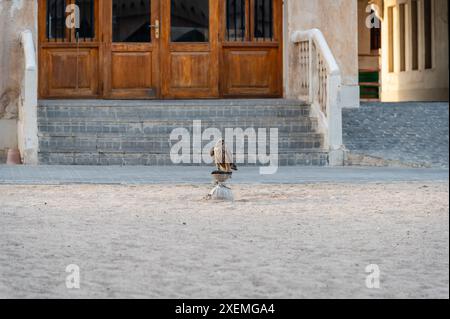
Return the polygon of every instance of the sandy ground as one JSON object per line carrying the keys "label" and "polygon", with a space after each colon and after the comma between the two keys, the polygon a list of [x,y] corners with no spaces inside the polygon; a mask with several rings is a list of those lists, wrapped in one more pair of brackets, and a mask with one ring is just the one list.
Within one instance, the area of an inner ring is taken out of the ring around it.
{"label": "sandy ground", "polygon": [[[121,297],[166,298],[389,298],[449,298],[449,220],[448,183],[424,183],[283,185],[234,185],[235,203],[215,203],[202,200],[211,186],[90,186],[84,185],[62,186],[0,186],[0,297],[39,298]],[[66,267],[76,263],[81,269],[81,289],[71,291],[65,287]],[[381,271],[381,289],[368,289],[365,283],[367,274],[364,269],[370,264],[377,264]]]}

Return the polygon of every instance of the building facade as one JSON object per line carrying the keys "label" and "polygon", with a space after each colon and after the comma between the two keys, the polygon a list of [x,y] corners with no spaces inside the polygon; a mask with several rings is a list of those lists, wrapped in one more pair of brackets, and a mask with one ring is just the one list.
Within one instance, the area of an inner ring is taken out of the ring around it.
{"label": "building facade", "polygon": [[[358,0],[358,16],[359,23],[358,40],[360,79],[362,98],[377,98],[387,102],[410,101],[448,101],[448,2],[444,0],[380,0],[374,1]],[[372,24],[377,28],[368,28],[366,24]],[[374,19],[370,20],[367,15],[373,15]]]}
{"label": "building facade", "polygon": [[[37,65],[36,88],[32,90],[38,99],[80,100],[89,99],[105,100],[180,99],[277,98],[302,99],[314,83],[312,78],[305,79],[305,73],[312,71],[305,66],[300,44],[292,39],[298,32],[316,29],[322,34],[331,54],[324,54],[321,42],[310,42],[315,47],[320,48],[329,70],[335,61],[339,72],[338,95],[332,98],[332,90],[322,90],[331,96],[327,104],[339,99],[339,107],[359,107],[361,70],[379,70],[380,98],[386,101],[448,99],[448,41],[443,41],[447,36],[447,0],[389,1],[327,0],[312,1],[308,0],[129,0],[0,0],[0,28],[3,33],[0,45],[0,150],[17,147],[24,143],[23,129],[38,119],[34,115],[21,122],[21,112],[26,113],[24,92],[31,82],[24,83],[26,64],[21,35],[26,29],[31,32]],[[371,13],[366,11],[369,6],[380,8],[376,16],[381,20],[380,47],[370,48],[371,36],[377,36],[364,24]],[[416,17],[417,25],[411,22],[411,16]],[[322,79],[327,82],[332,73]]]}

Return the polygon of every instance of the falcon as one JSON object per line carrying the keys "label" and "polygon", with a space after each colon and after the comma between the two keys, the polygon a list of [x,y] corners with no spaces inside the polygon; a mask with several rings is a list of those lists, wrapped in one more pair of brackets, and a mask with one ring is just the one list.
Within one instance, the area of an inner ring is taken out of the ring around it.
{"label": "falcon", "polygon": [[210,154],[213,158],[218,170],[218,171],[226,173],[232,173],[232,169],[237,171],[237,167],[235,163],[233,162],[233,158],[230,151],[228,149],[223,139],[220,139],[212,149],[211,148]]}

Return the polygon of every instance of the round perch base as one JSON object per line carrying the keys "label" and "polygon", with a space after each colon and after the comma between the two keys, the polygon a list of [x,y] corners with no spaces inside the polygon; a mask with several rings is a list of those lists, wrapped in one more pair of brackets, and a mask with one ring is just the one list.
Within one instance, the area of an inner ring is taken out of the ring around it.
{"label": "round perch base", "polygon": [[213,181],[213,182],[215,186],[207,196],[207,199],[211,200],[226,201],[233,201],[234,197],[231,189],[227,186],[225,184],[226,181],[231,178],[232,174],[233,173],[230,173],[224,172],[216,171],[212,173]]}

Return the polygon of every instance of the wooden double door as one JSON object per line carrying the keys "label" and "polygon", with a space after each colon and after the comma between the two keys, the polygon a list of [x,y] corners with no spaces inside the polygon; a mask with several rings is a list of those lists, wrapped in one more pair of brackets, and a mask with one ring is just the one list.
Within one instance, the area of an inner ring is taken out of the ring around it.
{"label": "wooden double door", "polygon": [[282,0],[39,0],[39,98],[90,98],[123,99],[204,98],[243,97],[281,97],[282,90]]}

